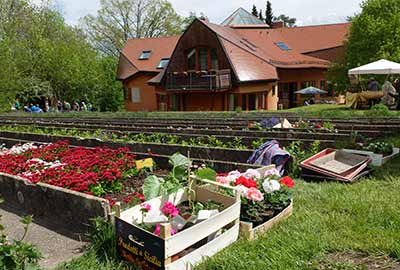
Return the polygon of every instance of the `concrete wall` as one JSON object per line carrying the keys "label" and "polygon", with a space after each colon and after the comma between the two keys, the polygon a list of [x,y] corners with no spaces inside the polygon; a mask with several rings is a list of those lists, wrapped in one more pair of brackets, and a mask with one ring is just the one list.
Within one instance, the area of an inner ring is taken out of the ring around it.
{"label": "concrete wall", "polygon": [[27,180],[16,176],[0,173],[0,194],[8,204],[26,213],[42,219],[48,220],[53,224],[74,233],[81,234],[85,234],[90,223],[90,219],[100,216],[106,218],[110,212],[110,207],[107,200],[65,189],[42,183],[34,184]]}

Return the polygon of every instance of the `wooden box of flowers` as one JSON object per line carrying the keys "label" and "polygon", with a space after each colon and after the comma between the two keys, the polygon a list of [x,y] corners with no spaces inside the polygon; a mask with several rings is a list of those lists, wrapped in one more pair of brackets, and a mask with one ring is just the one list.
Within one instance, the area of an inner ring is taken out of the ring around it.
{"label": "wooden box of flowers", "polygon": [[[199,184],[204,178],[211,179],[216,177],[213,170],[202,167],[194,169],[189,159],[182,155],[176,154],[171,157],[170,162],[172,169],[168,176],[161,177],[153,175],[147,177],[143,186],[146,202],[116,214],[115,221],[117,248],[120,257],[137,265],[144,269],[190,269],[204,258],[214,254],[237,240],[239,233],[240,197],[235,187],[228,187],[237,195],[234,197],[222,194],[209,189]],[[224,185],[214,182],[217,185],[224,186]]]}
{"label": "wooden box of flowers", "polygon": [[216,177],[216,181],[221,184],[230,186],[239,189],[241,194],[240,232],[246,238],[250,240],[254,239],[257,233],[264,232],[268,230],[275,224],[287,218],[292,214],[293,204],[291,189],[295,183],[289,176],[282,177],[279,171],[273,165],[256,169],[249,169],[245,172],[233,171],[227,174],[220,174]]}

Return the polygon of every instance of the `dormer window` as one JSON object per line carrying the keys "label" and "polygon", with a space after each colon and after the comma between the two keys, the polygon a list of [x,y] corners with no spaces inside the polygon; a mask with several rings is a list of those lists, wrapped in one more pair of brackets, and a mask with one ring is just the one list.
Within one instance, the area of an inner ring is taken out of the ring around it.
{"label": "dormer window", "polygon": [[167,66],[169,62],[169,58],[164,58],[162,59],[161,59],[158,66],[157,65],[157,69],[163,69]]}
{"label": "dormer window", "polygon": [[287,44],[283,42],[276,42],[278,43],[274,43],[282,50],[287,51],[291,50]]}
{"label": "dormer window", "polygon": [[145,50],[143,51],[142,52],[140,56],[139,55],[139,60],[146,60],[150,58],[152,51],[150,50]]}

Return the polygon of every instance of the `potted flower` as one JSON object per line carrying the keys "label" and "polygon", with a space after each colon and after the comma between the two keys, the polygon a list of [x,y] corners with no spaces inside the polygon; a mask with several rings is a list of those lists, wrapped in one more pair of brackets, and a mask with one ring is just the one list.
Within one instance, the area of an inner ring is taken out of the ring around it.
{"label": "potted flower", "polygon": [[253,239],[256,233],[267,230],[274,224],[290,216],[292,212],[292,194],[291,190],[295,183],[289,176],[281,177],[279,172],[274,166],[270,166],[259,169],[249,169],[245,172],[233,171],[227,174],[221,174],[216,177],[217,182],[235,187],[241,191],[241,211],[240,216],[241,224],[240,231],[247,239]]}

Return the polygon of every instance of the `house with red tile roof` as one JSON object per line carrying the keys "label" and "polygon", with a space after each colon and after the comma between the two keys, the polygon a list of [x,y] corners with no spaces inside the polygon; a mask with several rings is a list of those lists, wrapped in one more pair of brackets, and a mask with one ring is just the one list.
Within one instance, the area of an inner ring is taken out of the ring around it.
{"label": "house with red tile roof", "polygon": [[197,19],[191,24],[181,36],[129,40],[121,53],[117,76],[123,83],[126,111],[214,111],[235,110],[238,106],[245,110],[273,110],[303,105],[303,97],[293,92],[312,85],[327,90],[326,71],[331,61],[343,53],[346,36],[349,30],[349,24],[339,24],[286,28],[278,22],[271,26],[262,23],[245,10],[239,9],[220,25]]}

